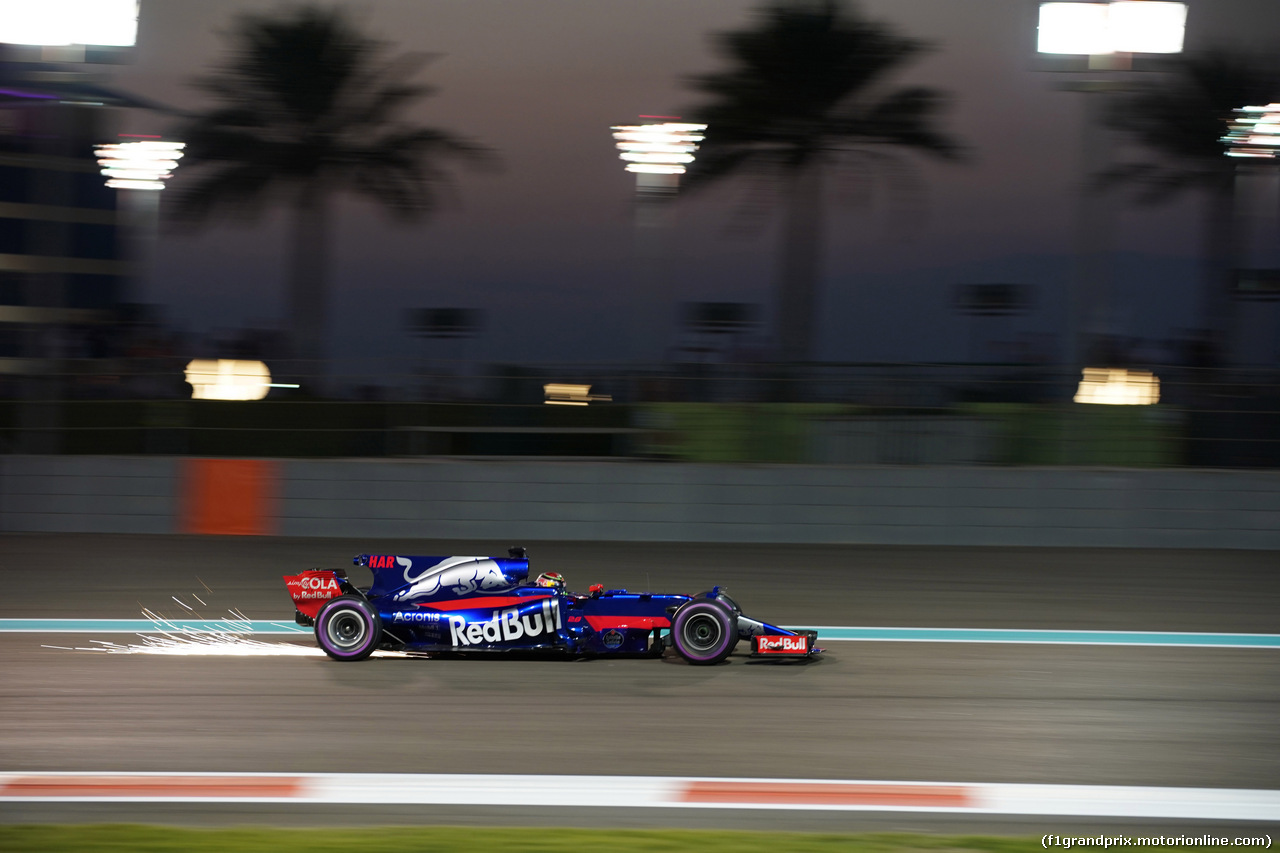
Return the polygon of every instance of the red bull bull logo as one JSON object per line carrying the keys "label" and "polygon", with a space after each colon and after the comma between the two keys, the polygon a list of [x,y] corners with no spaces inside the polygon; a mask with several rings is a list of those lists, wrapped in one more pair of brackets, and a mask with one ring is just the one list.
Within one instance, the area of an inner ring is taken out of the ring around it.
{"label": "red bull bull logo", "polygon": [[489,593],[505,591],[513,587],[515,582],[506,577],[496,562],[488,558],[459,556],[448,558],[414,575],[411,558],[395,557],[396,565],[404,568],[403,577],[408,586],[394,595],[397,602],[449,593],[456,595],[468,595],[476,592]]}

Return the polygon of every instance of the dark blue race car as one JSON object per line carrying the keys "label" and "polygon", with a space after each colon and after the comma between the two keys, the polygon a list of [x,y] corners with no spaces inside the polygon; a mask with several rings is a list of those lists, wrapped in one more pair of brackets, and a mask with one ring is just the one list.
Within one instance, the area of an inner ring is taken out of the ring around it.
{"label": "dark blue race car", "polygon": [[568,593],[559,574],[546,573],[530,584],[528,554],[521,548],[512,548],[507,558],[460,556],[358,555],[353,562],[372,571],[373,585],[357,588],[341,569],[315,569],[284,578],[296,607],[296,622],[314,627],[318,643],[333,660],[365,660],[378,648],[418,652],[473,652],[544,651],[571,655],[660,655],[670,646],[691,664],[706,665],[722,662],[742,639],[751,642],[753,655],[781,659],[806,659],[817,653],[816,632],[788,630],[750,618],[718,587],[698,595],[635,593],[593,585],[587,594]]}

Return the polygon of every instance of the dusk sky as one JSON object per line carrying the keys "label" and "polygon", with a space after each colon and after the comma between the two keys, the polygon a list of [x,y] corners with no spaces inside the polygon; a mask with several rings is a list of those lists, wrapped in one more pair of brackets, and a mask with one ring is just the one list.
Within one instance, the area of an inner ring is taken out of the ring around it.
{"label": "dusk sky", "polygon": [[[406,308],[466,306],[485,310],[489,325],[467,354],[486,361],[610,360],[627,357],[636,341],[666,334],[631,322],[652,298],[770,303],[776,257],[774,220],[734,230],[738,193],[728,184],[703,196],[679,199],[665,245],[667,284],[636,292],[636,235],[630,206],[634,182],[618,160],[608,128],[645,114],[682,115],[698,100],[683,78],[720,66],[708,36],[748,24],[758,4],[747,0],[378,0],[350,6],[370,32],[405,50],[441,54],[418,78],[440,89],[412,111],[415,120],[466,135],[498,151],[505,167],[498,174],[459,173],[455,202],[423,225],[397,225],[367,202],[343,201],[335,230],[333,355],[410,356],[424,350],[404,329]],[[1054,90],[1066,75],[1034,70],[1036,3],[1031,0],[866,0],[859,5],[870,16],[936,47],[896,80],[937,87],[952,94],[944,125],[970,149],[966,165],[918,164],[926,194],[905,217],[881,184],[867,187],[833,175],[817,355],[824,360],[965,360],[973,322],[951,309],[953,287],[963,282],[1012,281],[1036,285],[1039,302],[1025,318],[987,322],[998,336],[1056,328],[1070,277],[1083,122],[1079,95]],[[220,224],[189,235],[163,234],[141,298],[166,306],[168,318],[194,332],[282,324],[285,242],[280,213],[256,223]],[[1199,199],[1153,208],[1121,203],[1114,232],[1119,330],[1145,337],[1166,336],[1192,324],[1198,271]],[[220,55],[221,37],[238,10],[271,8],[267,3],[229,0],[143,0],[135,63],[110,70],[116,86],[184,109],[203,105],[187,83]],[[1187,49],[1222,43],[1260,50],[1280,34],[1280,4],[1274,0],[1189,0]],[[121,131],[156,134],[173,126],[164,117],[134,112],[122,122]],[[1141,152],[1120,146],[1121,158]]]}

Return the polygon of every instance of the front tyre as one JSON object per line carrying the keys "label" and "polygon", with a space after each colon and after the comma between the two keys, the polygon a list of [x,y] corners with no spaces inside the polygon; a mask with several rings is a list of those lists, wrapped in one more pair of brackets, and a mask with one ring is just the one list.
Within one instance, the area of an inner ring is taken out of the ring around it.
{"label": "front tyre", "polygon": [[368,658],[379,644],[382,632],[380,618],[364,598],[353,595],[343,595],[329,600],[321,609],[315,620],[315,633],[320,647],[333,659],[343,661],[356,661]]}
{"label": "front tyre", "polygon": [[674,647],[681,656],[692,665],[711,665],[723,661],[734,649],[738,641],[737,617],[728,607],[713,600],[692,600],[678,609],[673,616],[671,634]]}

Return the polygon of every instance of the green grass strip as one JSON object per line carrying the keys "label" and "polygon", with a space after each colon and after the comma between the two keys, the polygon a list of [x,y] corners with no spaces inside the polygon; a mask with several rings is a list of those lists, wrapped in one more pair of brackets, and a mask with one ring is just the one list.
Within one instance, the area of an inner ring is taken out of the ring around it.
{"label": "green grass strip", "polygon": [[[30,853],[226,853],[466,853],[499,849],[505,853],[630,853],[636,851],[660,853],[863,853],[909,853],[913,851],[945,851],[949,853],[1018,853],[1042,849],[1039,838],[1016,838],[906,834],[823,834],[680,830],[620,830],[528,828],[384,827],[361,829],[290,829],[268,828],[197,829],[119,824],[115,825],[62,825],[0,826],[0,851]],[[1179,853],[1218,848],[1178,847]],[[1174,850],[1166,847],[1145,847],[1146,851]]]}

